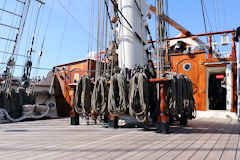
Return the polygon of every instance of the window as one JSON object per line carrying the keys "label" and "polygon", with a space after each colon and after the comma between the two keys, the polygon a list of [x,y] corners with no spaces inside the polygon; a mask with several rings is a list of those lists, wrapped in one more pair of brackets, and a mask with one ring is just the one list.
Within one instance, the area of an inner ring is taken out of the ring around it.
{"label": "window", "polygon": [[183,65],[183,69],[186,71],[190,71],[192,68],[192,67],[191,63],[186,63]]}

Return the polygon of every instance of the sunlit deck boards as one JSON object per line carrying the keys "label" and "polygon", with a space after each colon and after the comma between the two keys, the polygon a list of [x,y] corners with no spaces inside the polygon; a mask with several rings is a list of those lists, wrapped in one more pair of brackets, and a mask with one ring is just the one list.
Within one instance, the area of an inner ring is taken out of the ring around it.
{"label": "sunlit deck boards", "polygon": [[190,121],[189,127],[181,128],[177,127],[171,129],[172,133],[168,135],[157,134],[151,131],[145,132],[139,129],[134,128],[130,129],[108,129],[97,126],[85,126],[87,125],[73,126],[69,125],[69,119],[60,119],[56,120],[47,120],[28,122],[24,122],[12,124],[0,124],[0,160],[6,160],[22,159],[26,160],[37,159],[59,159],[63,160],[78,159],[126,159],[130,160],[143,159],[151,160],[158,159],[168,160],[173,159],[183,160],[192,159],[224,159],[228,160],[235,159],[240,159],[240,152],[239,135],[240,129],[239,125],[235,120],[225,119],[202,119]]}

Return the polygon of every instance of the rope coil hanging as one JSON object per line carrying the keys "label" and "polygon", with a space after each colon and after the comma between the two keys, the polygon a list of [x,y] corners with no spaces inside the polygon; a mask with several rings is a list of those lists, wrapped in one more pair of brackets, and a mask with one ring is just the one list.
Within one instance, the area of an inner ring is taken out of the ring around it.
{"label": "rope coil hanging", "polygon": [[91,99],[92,110],[93,112],[98,114],[102,114],[106,111],[107,107],[108,98],[107,96],[108,90],[107,86],[107,82],[106,78],[102,77],[99,77],[95,82],[95,83]]}
{"label": "rope coil hanging", "polygon": [[169,109],[170,113],[174,118],[178,119],[182,116],[185,116],[191,119],[196,117],[195,114],[195,103],[193,95],[193,91],[192,84],[191,80],[186,76],[182,75],[184,74],[179,74],[173,73],[171,79],[171,84],[168,91],[168,95]]}
{"label": "rope coil hanging", "polygon": [[186,111],[187,115],[187,117],[191,118],[189,119],[196,118],[196,112],[195,101],[193,95],[193,89],[191,80],[187,77],[185,75],[185,82],[187,85],[188,86],[186,92],[187,92],[186,95],[186,100],[184,100],[188,102],[183,104],[185,104],[185,107],[184,107]]}
{"label": "rope coil hanging", "polygon": [[89,77],[87,76],[83,76],[85,77],[81,77],[76,89],[75,96],[74,100],[75,100],[74,104],[74,108],[77,113],[81,114],[89,114],[91,111],[91,98],[93,85]]}
{"label": "rope coil hanging", "polygon": [[115,74],[115,75],[111,77],[111,81],[110,86],[108,97],[108,112],[112,114],[122,114],[126,113],[127,109],[128,101],[128,89],[126,81],[123,74]]}
{"label": "rope coil hanging", "polygon": [[141,72],[135,74],[130,81],[129,98],[129,112],[131,116],[135,116],[136,118],[139,122],[143,122],[147,120],[147,115],[149,108],[149,81],[145,73],[141,73]]}

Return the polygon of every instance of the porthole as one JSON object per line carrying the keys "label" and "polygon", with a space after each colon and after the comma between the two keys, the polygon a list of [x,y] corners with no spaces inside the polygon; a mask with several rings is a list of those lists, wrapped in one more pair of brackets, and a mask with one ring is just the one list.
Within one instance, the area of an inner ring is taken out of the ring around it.
{"label": "porthole", "polygon": [[190,63],[186,63],[183,65],[183,69],[186,71],[190,71],[192,68],[192,64]]}

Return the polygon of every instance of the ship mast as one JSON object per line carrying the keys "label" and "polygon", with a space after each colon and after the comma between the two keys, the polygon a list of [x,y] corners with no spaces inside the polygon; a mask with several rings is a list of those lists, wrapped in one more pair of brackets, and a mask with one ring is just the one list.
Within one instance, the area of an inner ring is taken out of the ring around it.
{"label": "ship mast", "polygon": [[157,68],[158,72],[158,78],[162,77],[165,71],[165,61],[164,42],[165,37],[166,39],[167,32],[166,34],[165,22],[162,17],[161,15],[165,14],[164,13],[164,0],[156,0],[156,27],[157,25],[156,32],[157,37],[156,46],[157,44],[156,51]]}

